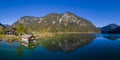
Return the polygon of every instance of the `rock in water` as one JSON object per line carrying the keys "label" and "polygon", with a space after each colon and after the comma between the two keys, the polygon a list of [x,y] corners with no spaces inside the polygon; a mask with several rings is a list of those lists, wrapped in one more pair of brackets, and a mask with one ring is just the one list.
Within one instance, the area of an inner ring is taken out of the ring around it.
{"label": "rock in water", "polygon": [[59,14],[55,13],[49,14],[46,16],[42,17],[38,17],[26,16],[22,17],[16,22],[11,26],[16,27],[19,23],[23,24],[26,28],[32,31],[35,31],[44,32],[42,31],[47,32],[87,32],[85,33],[90,32],[99,33],[99,29],[98,29],[89,21],[83,18],[79,17],[76,15],[72,13],[68,12],[67,12],[63,14]]}

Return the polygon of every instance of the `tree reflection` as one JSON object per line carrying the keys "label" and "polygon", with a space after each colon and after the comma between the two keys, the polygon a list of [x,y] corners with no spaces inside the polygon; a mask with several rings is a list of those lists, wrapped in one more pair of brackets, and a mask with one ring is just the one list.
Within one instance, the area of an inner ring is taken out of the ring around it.
{"label": "tree reflection", "polygon": [[18,55],[22,56],[23,54],[23,48],[19,46],[18,45],[17,50]]}

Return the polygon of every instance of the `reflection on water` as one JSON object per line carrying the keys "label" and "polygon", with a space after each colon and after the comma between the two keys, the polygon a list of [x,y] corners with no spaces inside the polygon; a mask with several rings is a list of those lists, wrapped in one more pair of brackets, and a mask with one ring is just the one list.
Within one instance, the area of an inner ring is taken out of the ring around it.
{"label": "reflection on water", "polygon": [[23,46],[27,48],[28,49],[32,50],[37,47],[37,43],[33,42],[29,43],[26,43],[20,42],[21,46]]}
{"label": "reflection on water", "polygon": [[[19,55],[22,55],[23,53],[23,47],[29,49],[29,50],[33,50],[38,46],[43,47],[48,50],[51,51],[59,51],[70,52],[71,50],[71,52],[78,48],[79,48],[88,44],[93,40],[95,39],[95,36],[84,34],[80,35],[82,34],[61,34],[59,35],[60,34],[53,36],[55,37],[45,38],[38,40],[35,42],[28,43],[20,42],[16,41],[18,42],[17,43],[20,45],[16,47],[16,49]],[[12,47],[14,44],[15,41],[16,43],[15,39],[14,41],[12,40],[5,40],[3,45],[7,44]],[[0,42],[1,44],[2,42],[3,41]]]}
{"label": "reflection on water", "polygon": [[19,56],[22,56],[23,54],[23,48],[19,46],[15,49],[17,49],[17,52]]}
{"label": "reflection on water", "polygon": [[51,51],[55,51],[60,50],[66,52],[72,51],[79,47],[80,47],[84,46],[88,44],[93,40],[95,39],[95,36],[87,35],[83,34],[85,35],[71,34],[65,34],[63,35],[55,35],[54,37],[43,40],[41,40],[39,41],[39,45]]}
{"label": "reflection on water", "polygon": [[[120,55],[120,35],[116,35],[100,34],[95,35],[89,34],[90,35],[86,34],[61,34],[59,35],[59,34],[52,37],[47,38],[43,38],[34,42],[26,43],[20,41],[12,40],[4,40],[0,41],[0,59],[5,60],[25,60],[23,59],[32,60],[109,60],[120,59],[119,57]],[[114,40],[115,41],[110,41],[110,40]]]}
{"label": "reflection on water", "polygon": [[103,37],[109,40],[116,40],[120,38],[120,36],[116,35],[107,35],[103,36]]}
{"label": "reflection on water", "polygon": [[60,35],[55,35],[54,37],[41,39],[36,42],[27,43],[21,42],[20,41],[21,46],[23,46],[27,48],[27,49],[31,49],[32,50],[36,48],[38,46],[40,46],[46,48],[47,50],[54,51],[60,51],[58,50],[62,51],[67,52],[75,50],[76,48],[84,46],[88,44],[93,40],[95,39],[95,36],[88,35],[84,34],[85,35],[71,34],[62,34]]}

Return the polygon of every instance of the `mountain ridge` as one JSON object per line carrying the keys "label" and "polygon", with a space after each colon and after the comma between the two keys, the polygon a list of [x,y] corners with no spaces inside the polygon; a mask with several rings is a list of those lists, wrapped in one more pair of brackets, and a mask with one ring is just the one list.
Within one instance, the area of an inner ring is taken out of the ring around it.
{"label": "mountain ridge", "polygon": [[118,25],[114,23],[110,24],[109,24],[101,28],[101,33],[109,33],[113,34],[120,33],[120,25]]}
{"label": "mountain ridge", "polygon": [[29,16],[25,16],[20,18],[20,19],[11,25],[14,27],[15,27],[19,24],[21,23],[22,24],[29,30],[36,31],[40,31],[40,32],[44,31],[49,32],[99,32],[99,30],[92,24],[93,23],[89,21],[74,14],[70,12],[67,12],[63,14],[53,13],[49,14],[43,17],[35,17],[31,16],[33,17]]}

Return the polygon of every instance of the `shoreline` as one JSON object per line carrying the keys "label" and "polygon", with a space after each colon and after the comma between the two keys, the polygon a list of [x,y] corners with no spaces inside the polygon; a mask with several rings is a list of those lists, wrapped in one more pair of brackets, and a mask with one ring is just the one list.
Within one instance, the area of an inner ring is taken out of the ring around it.
{"label": "shoreline", "polygon": [[[52,37],[56,35],[54,34],[100,34],[97,32],[98,33],[94,32],[62,32],[50,33],[51,32],[47,33],[48,32],[44,33],[40,33],[34,34],[36,36],[40,38]],[[22,36],[10,35],[0,35],[0,40],[18,40],[19,41],[21,37]]]}
{"label": "shoreline", "polygon": [[99,34],[101,32],[47,32],[45,33],[36,33],[39,34]]}

